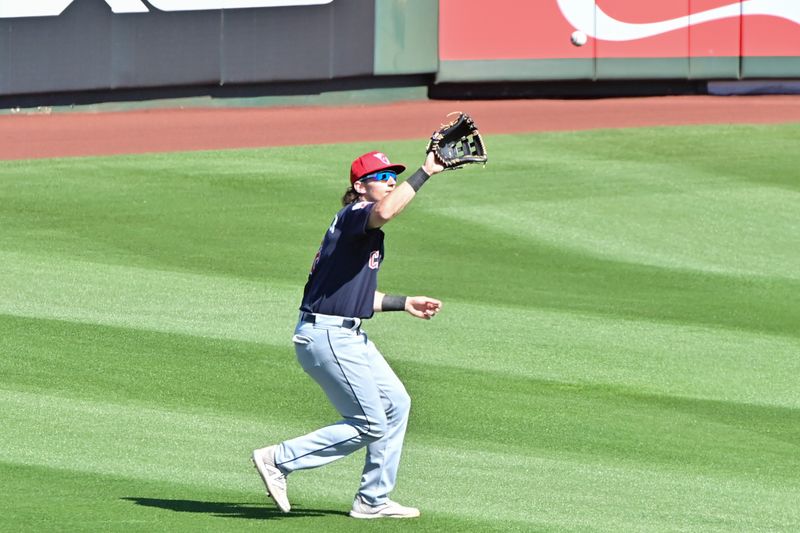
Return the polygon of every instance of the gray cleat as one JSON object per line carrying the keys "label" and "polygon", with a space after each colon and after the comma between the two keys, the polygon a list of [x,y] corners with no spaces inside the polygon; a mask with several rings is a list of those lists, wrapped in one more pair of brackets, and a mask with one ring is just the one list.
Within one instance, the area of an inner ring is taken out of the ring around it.
{"label": "gray cleat", "polygon": [[352,509],[349,513],[351,517],[361,519],[388,518],[412,518],[419,517],[420,513],[418,509],[411,507],[405,507],[396,502],[389,500],[381,504],[373,506],[364,501],[358,494],[354,501]]}
{"label": "gray cleat", "polygon": [[273,499],[280,510],[285,513],[289,512],[291,508],[287,495],[287,489],[286,476],[276,467],[274,459],[274,455],[277,445],[273,445],[265,448],[254,450],[252,458],[253,462],[266,487],[268,495]]}

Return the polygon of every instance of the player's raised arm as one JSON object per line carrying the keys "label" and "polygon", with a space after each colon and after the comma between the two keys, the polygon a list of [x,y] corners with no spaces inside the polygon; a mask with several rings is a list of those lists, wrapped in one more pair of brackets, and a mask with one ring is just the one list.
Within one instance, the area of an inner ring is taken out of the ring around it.
{"label": "player's raised arm", "polygon": [[362,194],[365,200],[374,200],[377,204],[373,207],[367,227],[374,228],[380,227],[399,214],[412,199],[429,177],[444,170],[443,166],[437,163],[435,153],[429,153],[423,165],[406,180],[397,185],[396,180],[387,182],[383,186],[380,181],[376,184],[373,180],[359,181],[354,184],[355,191],[364,191]]}

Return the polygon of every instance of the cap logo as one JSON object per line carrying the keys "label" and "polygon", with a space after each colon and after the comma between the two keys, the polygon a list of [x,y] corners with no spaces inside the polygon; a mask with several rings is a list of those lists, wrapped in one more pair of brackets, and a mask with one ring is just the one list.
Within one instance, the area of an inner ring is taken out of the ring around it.
{"label": "cap logo", "polygon": [[391,164],[388,158],[385,154],[378,152],[372,155],[386,165],[390,165]]}

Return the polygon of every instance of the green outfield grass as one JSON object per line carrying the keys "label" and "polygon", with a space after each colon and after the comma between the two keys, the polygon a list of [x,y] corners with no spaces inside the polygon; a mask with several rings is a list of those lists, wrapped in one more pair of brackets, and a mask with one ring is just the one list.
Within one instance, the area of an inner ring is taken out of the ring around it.
{"label": "green outfield grass", "polygon": [[420,520],[362,523],[346,517],[360,477],[362,453],[318,470],[295,473],[288,480],[293,513],[277,513],[248,458],[252,449],[304,433],[337,419],[321,392],[295,363],[290,338],[308,268],[345,186],[350,159],[377,146],[396,160],[420,164],[423,141],[12,162],[0,162],[0,482],[0,531],[665,531],[800,531],[800,180],[797,163],[800,125],[680,127],[489,137],[490,165],[434,177],[402,216],[387,226],[387,248],[380,286],[388,292],[432,295],[445,301],[442,313],[430,323],[393,313],[370,320],[367,330],[404,380],[414,401],[396,500],[422,508]]}

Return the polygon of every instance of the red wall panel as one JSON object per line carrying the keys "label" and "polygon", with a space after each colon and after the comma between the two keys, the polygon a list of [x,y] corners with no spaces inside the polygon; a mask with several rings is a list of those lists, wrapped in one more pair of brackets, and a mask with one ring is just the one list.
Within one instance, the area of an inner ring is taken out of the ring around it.
{"label": "red wall panel", "polygon": [[[439,0],[439,55],[442,62],[529,60],[553,59],[557,60],[594,59],[596,77],[623,77],[627,74],[649,77],[688,77],[734,78],[748,75],[738,67],[751,58],[750,64],[767,65],[767,70],[750,70],[754,75],[764,71],[769,75],[800,75],[800,0],[491,0]],[[571,46],[569,36],[577,28],[589,35],[588,44],[582,47]],[[669,69],[661,73],[656,63],[646,64],[648,58],[660,59]],[[476,64],[474,69],[491,68]],[[528,65],[532,72],[541,73]]]}
{"label": "red wall panel", "polygon": [[[800,0],[491,0],[440,0],[440,61],[528,60],[555,59],[640,60],[644,58],[688,59],[699,68],[703,65],[726,65],[721,75],[728,76],[740,56],[800,58]],[[587,46],[573,47],[568,37],[578,27],[590,36]]]}
{"label": "red wall panel", "polygon": [[440,59],[444,61],[501,59],[529,59],[593,57],[592,46],[586,46],[578,48],[571,45],[570,36],[574,29],[562,15],[555,0],[458,0],[440,0],[440,36],[439,49]]}
{"label": "red wall panel", "polygon": [[[743,16],[742,25],[742,55],[747,56],[800,56],[800,24],[781,18],[758,15]],[[793,0],[798,6],[800,8],[800,0]],[[797,10],[800,15],[800,9]]]}
{"label": "red wall panel", "polygon": [[731,5],[731,0],[691,0],[690,7],[690,40],[689,51],[691,57],[734,57],[739,56],[741,43],[741,6],[736,6],[736,16],[720,18],[710,22],[702,21],[703,14],[713,9],[719,9]]}

